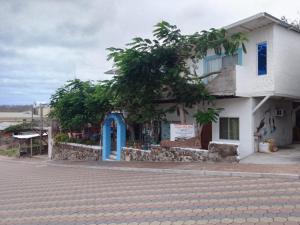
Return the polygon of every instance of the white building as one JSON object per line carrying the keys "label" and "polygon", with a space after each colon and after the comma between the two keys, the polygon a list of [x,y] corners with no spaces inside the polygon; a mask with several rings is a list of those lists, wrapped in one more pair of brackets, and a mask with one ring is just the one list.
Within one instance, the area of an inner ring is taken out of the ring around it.
{"label": "white building", "polygon": [[[290,144],[297,138],[297,126],[300,126],[300,117],[298,111],[300,104],[300,31],[286,23],[266,13],[260,13],[225,27],[229,33],[243,32],[247,35],[248,41],[246,44],[247,55],[240,49],[235,57],[229,56],[220,56],[216,55],[212,52],[208,54],[206,58],[201,61],[198,69],[200,74],[204,74],[216,70],[222,70],[222,73],[206,81],[208,88],[217,98],[214,105],[224,109],[220,114],[219,122],[213,123],[211,131],[207,130],[204,132],[211,132],[211,140],[239,144],[240,157],[243,158],[258,150],[258,142],[271,138],[275,140],[278,146],[282,146]],[[193,115],[197,109],[191,109],[186,123],[194,123]],[[178,120],[178,116],[174,114],[167,114],[167,120],[175,122]]]}

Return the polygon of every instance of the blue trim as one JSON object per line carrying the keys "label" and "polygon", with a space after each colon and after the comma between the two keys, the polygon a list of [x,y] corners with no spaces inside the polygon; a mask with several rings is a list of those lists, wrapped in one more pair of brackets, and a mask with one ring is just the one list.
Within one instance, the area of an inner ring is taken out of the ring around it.
{"label": "blue trim", "polygon": [[207,56],[204,58],[208,61],[217,59],[226,55],[222,53],[221,55],[215,55],[217,54],[213,55]]}
{"label": "blue trim", "polygon": [[[225,55],[223,52],[221,55],[217,55],[217,54],[204,57],[203,60],[203,70],[204,74],[208,72],[208,63],[210,60],[214,60],[220,58],[220,57],[224,57]],[[238,65],[243,65],[243,50],[242,48],[238,48],[237,52],[236,52],[238,56],[237,66]]]}
{"label": "blue trim", "polygon": [[105,119],[103,125],[103,134],[102,138],[103,142],[102,151],[102,160],[108,160],[111,152],[111,121],[115,121],[117,125],[117,151],[116,160],[119,161],[121,160],[121,154],[122,148],[126,146],[126,125],[124,120],[122,114],[118,113],[110,113]]}
{"label": "blue trim", "polygon": [[[268,50],[268,46],[266,41],[265,41],[257,44],[257,72],[258,76],[263,76],[267,75],[267,64]],[[261,52],[261,51],[266,51],[262,53]],[[264,54],[265,52],[265,56]]]}
{"label": "blue trim", "polygon": [[208,63],[209,61],[217,59],[223,57],[225,54],[218,55],[214,54],[216,55],[205,56],[207,57],[203,58],[203,70],[204,74],[208,73]]}
{"label": "blue trim", "polygon": [[238,56],[238,60],[237,65],[243,65],[243,49],[241,48],[240,47],[237,51]]}

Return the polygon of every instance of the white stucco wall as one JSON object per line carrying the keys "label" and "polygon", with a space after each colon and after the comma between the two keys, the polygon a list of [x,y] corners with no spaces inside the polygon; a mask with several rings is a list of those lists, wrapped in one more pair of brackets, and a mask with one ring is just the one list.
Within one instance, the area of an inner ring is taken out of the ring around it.
{"label": "white stucco wall", "polygon": [[[186,123],[189,124],[194,124],[195,122],[194,115],[197,111],[197,109],[195,105],[193,108],[185,108],[185,110],[189,113],[187,114],[186,115]],[[169,113],[166,114],[166,118],[167,120],[172,122],[176,122],[180,123],[180,118],[176,111],[175,112]],[[174,105],[175,104],[168,103],[166,104],[162,104],[159,106],[165,108],[163,109],[168,109],[170,107]]]}
{"label": "white stucco wall", "polygon": [[[248,40],[245,44],[247,53],[243,53],[242,61],[243,61],[241,66],[237,65],[236,68],[236,96],[244,97],[259,96],[263,96],[270,95],[274,94],[275,89],[274,72],[273,48],[274,40],[274,25],[269,25],[262,28],[246,33]],[[267,74],[262,76],[258,76],[257,69],[257,44],[262,42],[267,42]],[[201,60],[194,66],[190,59],[187,63],[193,71],[192,67],[196,69],[198,75],[203,75],[203,61]],[[215,55],[214,50],[208,50],[207,56]]]}
{"label": "white stucco wall", "polygon": [[274,26],[274,61],[273,68],[274,66],[275,86],[275,95],[282,96],[288,96],[293,97],[300,98],[300,90],[299,86],[300,82],[300,33],[287,29],[278,25]]}
{"label": "white stucco wall", "polygon": [[[266,139],[274,139],[278,146],[282,146],[287,145],[292,143],[293,135],[293,109],[292,102],[287,100],[275,99],[269,99],[255,112],[254,117],[254,132],[257,132],[260,124],[263,119],[265,125],[258,132],[261,136],[262,141]],[[275,109],[283,109],[285,113],[283,117],[275,116]],[[254,98],[254,104],[257,105],[261,99],[261,98]]]}
{"label": "white stucco wall", "polygon": [[[255,96],[262,96],[269,95],[274,93],[274,78],[273,47],[273,25],[270,25],[251,32],[247,33],[248,42],[244,45],[246,45],[247,54],[243,54],[243,62],[242,66],[236,66],[236,96],[242,96],[246,97]],[[267,74],[262,76],[258,76],[257,69],[257,44],[263,42],[267,42]]]}
{"label": "white stucco wall", "polygon": [[[253,102],[252,98],[228,98],[224,99],[219,99],[214,101],[214,107],[219,108],[225,109],[220,113],[220,117],[232,117],[239,118],[239,135],[240,139],[238,141],[234,140],[224,140],[219,138],[219,121],[212,124],[212,141],[220,142],[225,143],[232,143],[239,144],[239,148],[240,158],[244,158],[254,152],[253,126],[252,113],[253,106]],[[191,124],[195,123],[195,119],[193,117],[197,110],[196,107],[191,109],[187,109],[190,114],[186,115],[187,124]],[[176,112],[172,113],[167,113],[167,121],[180,121],[179,117]],[[164,107],[171,106],[168,104],[164,104]]]}
{"label": "white stucco wall", "polygon": [[[300,82],[300,65],[299,61],[300,57],[300,34],[276,24],[271,24],[256,30],[246,33],[248,40],[245,44],[246,45],[247,53],[243,55],[243,62],[241,66],[237,65],[236,68],[236,96],[245,97],[257,97],[270,95],[300,98],[300,88],[298,87]],[[257,69],[257,44],[263,42],[267,42],[267,74],[265,75],[258,76]],[[187,62],[190,67],[195,69],[199,75],[203,75],[203,63],[201,59],[195,66],[191,61]],[[207,56],[214,55],[214,51],[209,50]]]}
{"label": "white stucco wall", "polygon": [[235,143],[239,144],[239,148],[240,158],[243,158],[253,153],[254,151],[253,137],[252,120],[252,111],[253,103],[252,98],[232,98],[228,99],[224,99],[216,100],[216,106],[225,109],[220,113],[220,117],[232,117],[239,118],[239,141],[231,140],[226,140],[220,139],[219,134],[219,120],[217,123],[213,123],[212,128],[212,137],[213,141],[216,141],[226,143]]}

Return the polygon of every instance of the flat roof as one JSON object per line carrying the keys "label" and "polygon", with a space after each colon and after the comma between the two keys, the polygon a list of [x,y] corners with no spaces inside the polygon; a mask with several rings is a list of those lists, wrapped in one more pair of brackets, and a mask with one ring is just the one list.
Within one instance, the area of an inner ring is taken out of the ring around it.
{"label": "flat roof", "polygon": [[[21,139],[28,139],[38,137],[40,137],[40,134],[23,134],[19,135],[13,135],[14,138]],[[43,136],[47,136],[48,134],[47,133],[43,133]]]}

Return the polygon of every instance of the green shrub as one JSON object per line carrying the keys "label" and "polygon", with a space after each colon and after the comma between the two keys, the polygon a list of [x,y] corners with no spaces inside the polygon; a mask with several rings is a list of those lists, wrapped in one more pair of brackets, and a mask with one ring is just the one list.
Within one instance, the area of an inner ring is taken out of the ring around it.
{"label": "green shrub", "polygon": [[0,149],[0,155],[12,157],[16,157],[17,156],[19,151],[18,152],[18,148],[8,148],[10,149],[6,149],[4,150]]}
{"label": "green shrub", "polygon": [[5,132],[11,132],[15,133],[17,132],[26,131],[31,129],[31,123],[25,123],[24,121],[24,123],[13,125],[10,126],[4,129]]}
{"label": "green shrub", "polygon": [[66,142],[70,143],[74,143],[90,145],[98,145],[99,143],[99,141],[95,140],[88,139],[76,138],[73,137],[69,138],[70,137],[66,134],[64,133],[60,133],[56,135],[55,135],[54,139],[55,143]]}
{"label": "green shrub", "polygon": [[54,139],[55,143],[64,142],[69,142],[70,140],[67,134],[63,133],[58,133],[60,134],[55,135]]}

